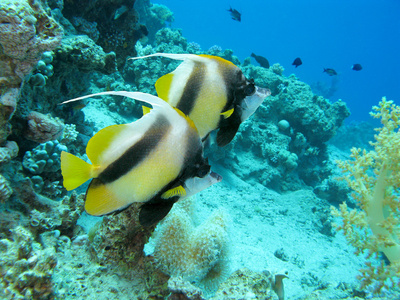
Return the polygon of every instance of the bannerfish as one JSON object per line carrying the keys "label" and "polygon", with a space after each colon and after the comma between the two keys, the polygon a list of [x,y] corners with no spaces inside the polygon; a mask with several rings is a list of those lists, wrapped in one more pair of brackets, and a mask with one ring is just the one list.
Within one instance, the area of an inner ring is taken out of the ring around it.
{"label": "bannerfish", "polygon": [[251,57],[253,57],[260,65],[260,66],[268,69],[270,66],[268,59],[265,58],[265,57],[257,55],[253,53],[251,53]]}
{"label": "bannerfish", "polygon": [[301,65],[302,65],[302,61],[301,58],[298,57],[293,61],[292,66],[293,64],[296,68]]}
{"label": "bannerfish", "polygon": [[139,92],[115,91],[109,91],[85,96],[63,102],[66,103],[100,95],[119,95],[142,101],[152,105],[153,109],[137,121],[127,124],[109,126],[101,130],[90,139],[86,148],[86,153],[92,165],[67,152],[61,152],[61,167],[64,187],[69,191],[78,187],[92,178],[86,193],[85,209],[89,215],[99,216],[123,209],[135,202],[143,202],[139,215],[139,222],[145,226],[155,224],[167,215],[173,204],[180,198],[189,196],[221,180],[221,176],[211,171],[211,167],[203,156],[203,145],[194,123],[180,111],[156,96]]}
{"label": "bannerfish", "polygon": [[241,22],[241,13],[235,9],[230,8],[230,9],[226,11],[229,11],[232,19],[237,21],[240,22]]}
{"label": "bannerfish", "polygon": [[338,74],[337,73],[334,69],[328,68],[324,68],[323,72],[326,72],[329,76],[333,76]]}
{"label": "bannerfish", "polygon": [[362,70],[362,68],[361,64],[355,64],[353,65],[352,66],[352,70],[358,71]]}
{"label": "bannerfish", "polygon": [[192,120],[197,128],[200,136],[204,141],[211,131],[218,129],[216,141],[219,147],[227,145],[234,137],[241,123],[251,116],[261,104],[265,98],[271,94],[270,90],[256,86],[253,80],[248,80],[237,66],[230,62],[217,56],[186,54],[157,53],[141,57],[131,58],[138,59],[156,56],[160,56],[183,61],[174,71],[165,75],[158,79],[155,85],[158,96],[180,110]]}

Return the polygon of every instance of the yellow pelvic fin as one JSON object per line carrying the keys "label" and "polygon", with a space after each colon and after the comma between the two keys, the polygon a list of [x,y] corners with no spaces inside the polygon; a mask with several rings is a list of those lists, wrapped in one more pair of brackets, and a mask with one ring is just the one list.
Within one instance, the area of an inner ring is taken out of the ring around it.
{"label": "yellow pelvic fin", "polygon": [[182,197],[186,195],[186,192],[184,188],[180,184],[180,186],[173,188],[169,190],[168,190],[161,195],[161,198],[166,199],[168,199],[177,196]]}
{"label": "yellow pelvic fin", "polygon": [[79,158],[69,153],[62,151],[61,156],[61,170],[63,178],[63,184],[65,188],[69,191],[74,189],[78,187],[84,183],[88,180],[92,178],[92,174],[93,166]]}
{"label": "yellow pelvic fin", "polygon": [[225,119],[229,118],[233,113],[234,112],[234,108],[231,109],[226,111],[221,113],[221,114],[224,118]]}
{"label": "yellow pelvic fin", "polygon": [[91,162],[95,165],[100,165],[99,157],[110,145],[117,135],[127,128],[128,124],[124,124],[120,125],[112,125],[105,128],[101,130],[92,137],[89,141],[87,145],[86,152]]}
{"label": "yellow pelvic fin", "polygon": [[94,178],[91,183],[87,191],[86,197],[85,208],[86,212],[91,215],[99,216],[113,212],[120,209],[124,208],[133,202],[127,202],[120,199],[109,190],[106,185],[102,183],[98,178]]}
{"label": "yellow pelvic fin", "polygon": [[170,101],[168,97],[172,82],[174,74],[170,73],[167,74],[161,77],[156,81],[155,86],[158,97],[166,101],[166,102]]}
{"label": "yellow pelvic fin", "polygon": [[143,115],[145,115],[149,113],[150,113],[151,109],[151,108],[146,106],[142,106]]}

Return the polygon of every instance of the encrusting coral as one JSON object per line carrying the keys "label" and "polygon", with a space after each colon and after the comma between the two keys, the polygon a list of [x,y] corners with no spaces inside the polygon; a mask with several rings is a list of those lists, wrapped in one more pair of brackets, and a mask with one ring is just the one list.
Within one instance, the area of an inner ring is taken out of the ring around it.
{"label": "encrusting coral", "polygon": [[[348,242],[356,248],[356,254],[367,253],[366,268],[359,271],[362,288],[371,287],[373,293],[379,293],[386,289],[398,289],[400,281],[400,194],[400,107],[383,98],[379,106],[374,106],[370,116],[381,119],[382,127],[376,129],[375,142],[370,142],[375,150],[369,151],[363,149],[351,148],[351,161],[338,161],[338,165],[346,174],[343,178],[353,191],[352,195],[357,201],[359,209],[349,210],[345,203],[340,205],[340,211],[332,207],[332,215],[342,217],[343,224],[335,226],[339,230],[343,230]],[[386,264],[379,253],[383,253],[388,261]]]}
{"label": "encrusting coral", "polygon": [[[213,280],[219,280],[214,271],[219,275],[224,276],[226,272],[221,268],[223,261],[227,259],[228,234],[227,229],[227,213],[221,209],[216,211],[203,223],[199,226],[195,227],[191,218],[186,210],[178,203],[171,211],[155,231],[154,240],[154,250],[153,255],[159,268],[166,273],[172,276],[181,276],[184,280],[193,281],[201,284],[209,275],[213,276]],[[180,200],[184,202],[189,200]]]}

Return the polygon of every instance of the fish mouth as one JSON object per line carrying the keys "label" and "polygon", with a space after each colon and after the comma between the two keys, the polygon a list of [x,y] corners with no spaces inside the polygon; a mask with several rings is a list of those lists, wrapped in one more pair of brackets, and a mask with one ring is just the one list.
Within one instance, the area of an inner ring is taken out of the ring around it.
{"label": "fish mouth", "polygon": [[221,175],[215,172],[211,171],[210,173],[210,177],[212,178],[217,182],[221,182],[223,178]]}
{"label": "fish mouth", "polygon": [[267,97],[271,95],[271,91],[267,88],[263,88],[261,87],[255,86],[255,93],[250,96],[245,97],[241,105],[242,110],[241,121],[243,122],[246,120],[254,113],[264,100]]}

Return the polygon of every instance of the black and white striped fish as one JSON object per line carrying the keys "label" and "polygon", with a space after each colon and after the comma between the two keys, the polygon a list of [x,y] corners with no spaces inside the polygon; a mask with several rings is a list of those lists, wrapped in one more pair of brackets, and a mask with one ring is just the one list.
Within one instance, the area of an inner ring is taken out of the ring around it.
{"label": "black and white striped fish", "polygon": [[64,103],[101,95],[117,95],[124,96],[145,102],[153,106],[152,111],[133,123],[120,125],[112,125],[101,130],[90,139],[87,145],[86,152],[92,165],[69,153],[61,152],[61,168],[64,181],[64,187],[68,190],[73,190],[88,180],[92,179],[86,194],[85,209],[89,214],[97,216],[106,214],[125,208],[134,202],[146,202],[142,205],[139,217],[142,225],[150,225],[159,221],[168,213],[172,206],[179,198],[189,196],[223,179],[218,174],[211,172],[210,166],[204,157],[202,143],[194,123],[178,109],[174,108],[158,97],[138,92],[128,92],[124,91],[114,92],[110,91],[77,98]]}
{"label": "black and white striped fish", "polygon": [[206,138],[211,131],[218,129],[217,142],[218,146],[225,146],[233,139],[241,123],[252,115],[270,93],[268,89],[255,86],[254,81],[246,78],[238,67],[229,61],[216,56],[187,54],[158,53],[131,59],[138,59],[156,56],[160,56],[183,61],[174,71],[159,78],[155,85],[158,96],[187,115],[195,124],[202,139]]}

